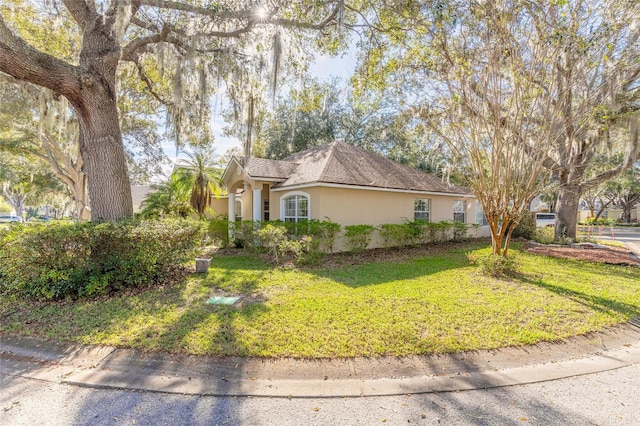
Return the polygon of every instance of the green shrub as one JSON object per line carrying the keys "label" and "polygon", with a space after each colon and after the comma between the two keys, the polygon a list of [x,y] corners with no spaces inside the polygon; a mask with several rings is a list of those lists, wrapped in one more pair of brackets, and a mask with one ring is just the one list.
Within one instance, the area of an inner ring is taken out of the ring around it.
{"label": "green shrub", "polygon": [[414,230],[407,222],[402,224],[383,224],[377,229],[382,238],[385,247],[396,247],[408,245],[412,243]]}
{"label": "green shrub", "polygon": [[537,242],[543,244],[550,244],[554,243],[555,233],[555,227],[545,227],[543,228],[536,228],[535,230],[533,239]]}
{"label": "green shrub", "polygon": [[260,243],[257,232],[262,226],[261,222],[257,222],[248,220],[246,221],[242,221],[230,222],[231,225],[234,231],[234,246],[238,248],[255,249],[260,247]]}
{"label": "green shrub", "polygon": [[462,222],[455,221],[452,223],[453,235],[453,240],[460,240],[465,238],[467,234],[468,226],[468,225]]}
{"label": "green shrub", "polygon": [[524,238],[530,240],[535,239],[536,230],[536,226],[535,221],[531,213],[527,212],[521,219],[515,228],[512,233],[512,238]]}
{"label": "green shrub", "polygon": [[333,222],[330,219],[326,218],[322,221],[315,220],[309,221],[309,235],[311,238],[310,250],[316,253],[329,253],[333,252],[333,248],[335,241],[341,230],[341,225],[337,223]]}
{"label": "green shrub", "polygon": [[280,264],[280,260],[284,258],[288,254],[293,254],[294,260],[298,261],[304,252],[308,250],[311,237],[304,236],[299,239],[291,240],[287,235],[287,229],[282,223],[278,224],[268,223],[256,232],[263,246],[267,249],[269,254],[273,256],[276,264]]}
{"label": "green shrub", "polygon": [[430,231],[430,222],[422,219],[418,219],[411,221],[404,219],[405,225],[409,228],[413,244],[425,244],[429,242],[434,241]]}
{"label": "green shrub", "polygon": [[318,254],[332,252],[335,240],[341,229],[341,225],[331,221],[327,218],[321,221],[314,219],[295,222],[272,221],[268,223],[275,223],[285,227],[290,240],[298,241],[304,238],[310,242],[309,250]]}
{"label": "green shrub", "polygon": [[440,242],[448,240],[448,232],[453,228],[454,224],[452,221],[443,221],[439,222],[429,222],[428,225],[430,241],[433,242]]}
{"label": "green shrub", "polygon": [[229,237],[229,222],[226,218],[226,216],[219,216],[208,221],[208,233],[211,239],[215,245],[219,247],[224,248],[228,247],[230,242]]}
{"label": "green shrub", "polygon": [[596,219],[592,218],[587,218],[583,223],[584,225],[595,226],[610,226],[615,224],[616,223],[614,219],[600,218]]}
{"label": "green shrub", "polygon": [[517,263],[517,259],[512,255],[507,257],[490,253],[473,253],[468,256],[471,263],[477,265],[480,271],[484,275],[498,278],[501,277],[507,277],[512,276],[518,272]]}
{"label": "green shrub", "polygon": [[283,244],[287,239],[287,228],[281,225],[268,224],[257,231],[258,238],[259,237],[263,247],[267,248],[269,254],[274,256],[276,264],[279,264],[279,254],[281,253]]}
{"label": "green shrub", "polygon": [[350,225],[345,227],[345,231],[344,235],[345,239],[345,245],[348,251],[355,253],[361,253],[367,248],[371,241],[371,237],[375,227],[371,225]]}
{"label": "green shrub", "polygon": [[194,252],[202,240],[204,228],[200,222],[174,219],[158,221],[129,221],[113,223],[109,222],[32,224],[15,227],[0,235],[0,294],[37,299],[57,299],[69,297],[96,296],[123,289],[149,285],[166,278],[178,267],[193,257]]}

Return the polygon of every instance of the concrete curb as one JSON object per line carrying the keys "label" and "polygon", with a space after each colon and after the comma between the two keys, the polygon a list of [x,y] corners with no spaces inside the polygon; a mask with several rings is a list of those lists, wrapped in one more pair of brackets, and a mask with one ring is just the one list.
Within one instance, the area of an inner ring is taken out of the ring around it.
{"label": "concrete curb", "polygon": [[291,397],[299,398],[381,396],[456,391],[499,387],[539,382],[611,370],[640,363],[640,323],[631,322],[600,333],[578,336],[559,343],[543,343],[534,346],[448,355],[377,359],[324,360],[275,360],[228,358],[215,358],[140,352],[124,349],[61,344],[41,339],[0,336],[0,374],[98,388],[132,389],[156,392],[221,396]]}

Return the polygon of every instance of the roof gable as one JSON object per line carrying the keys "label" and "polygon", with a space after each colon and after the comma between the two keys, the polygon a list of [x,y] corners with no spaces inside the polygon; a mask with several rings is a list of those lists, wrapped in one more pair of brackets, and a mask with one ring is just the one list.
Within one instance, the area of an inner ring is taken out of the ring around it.
{"label": "roof gable", "polygon": [[248,174],[249,178],[281,181],[286,180],[295,170],[297,165],[287,161],[258,158],[249,158],[245,166],[245,159],[233,156],[227,166],[223,174],[222,180],[227,185],[233,170],[239,168]]}

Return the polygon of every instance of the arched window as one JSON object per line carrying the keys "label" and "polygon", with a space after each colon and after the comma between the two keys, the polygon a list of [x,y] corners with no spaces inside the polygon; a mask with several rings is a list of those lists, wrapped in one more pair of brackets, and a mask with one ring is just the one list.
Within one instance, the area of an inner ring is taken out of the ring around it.
{"label": "arched window", "polygon": [[284,196],[281,203],[281,212],[282,220],[286,222],[298,222],[302,220],[309,220],[309,198],[308,194],[300,193]]}

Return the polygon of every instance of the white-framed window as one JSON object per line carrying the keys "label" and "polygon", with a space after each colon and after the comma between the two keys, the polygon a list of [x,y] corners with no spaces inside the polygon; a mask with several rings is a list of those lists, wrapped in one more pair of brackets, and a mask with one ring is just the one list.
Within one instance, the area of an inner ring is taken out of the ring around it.
{"label": "white-framed window", "polygon": [[310,198],[308,194],[300,192],[287,194],[281,198],[281,219],[285,222],[298,222],[302,220],[309,220],[310,216]]}
{"label": "white-framed window", "polygon": [[235,201],[234,205],[234,209],[235,221],[242,221],[242,201],[236,198]]}
{"label": "white-framed window", "polygon": [[466,201],[460,200],[454,202],[453,209],[453,218],[454,222],[457,222],[466,223]]}
{"label": "white-framed window", "polygon": [[430,221],[430,199],[414,199],[414,220],[421,220]]}
{"label": "white-framed window", "polygon": [[264,200],[263,203],[263,220],[265,221],[269,221],[270,219],[270,204],[269,200]]}
{"label": "white-framed window", "polygon": [[488,224],[486,217],[484,214],[482,207],[479,201],[475,201],[475,223],[481,226],[487,226]]}

